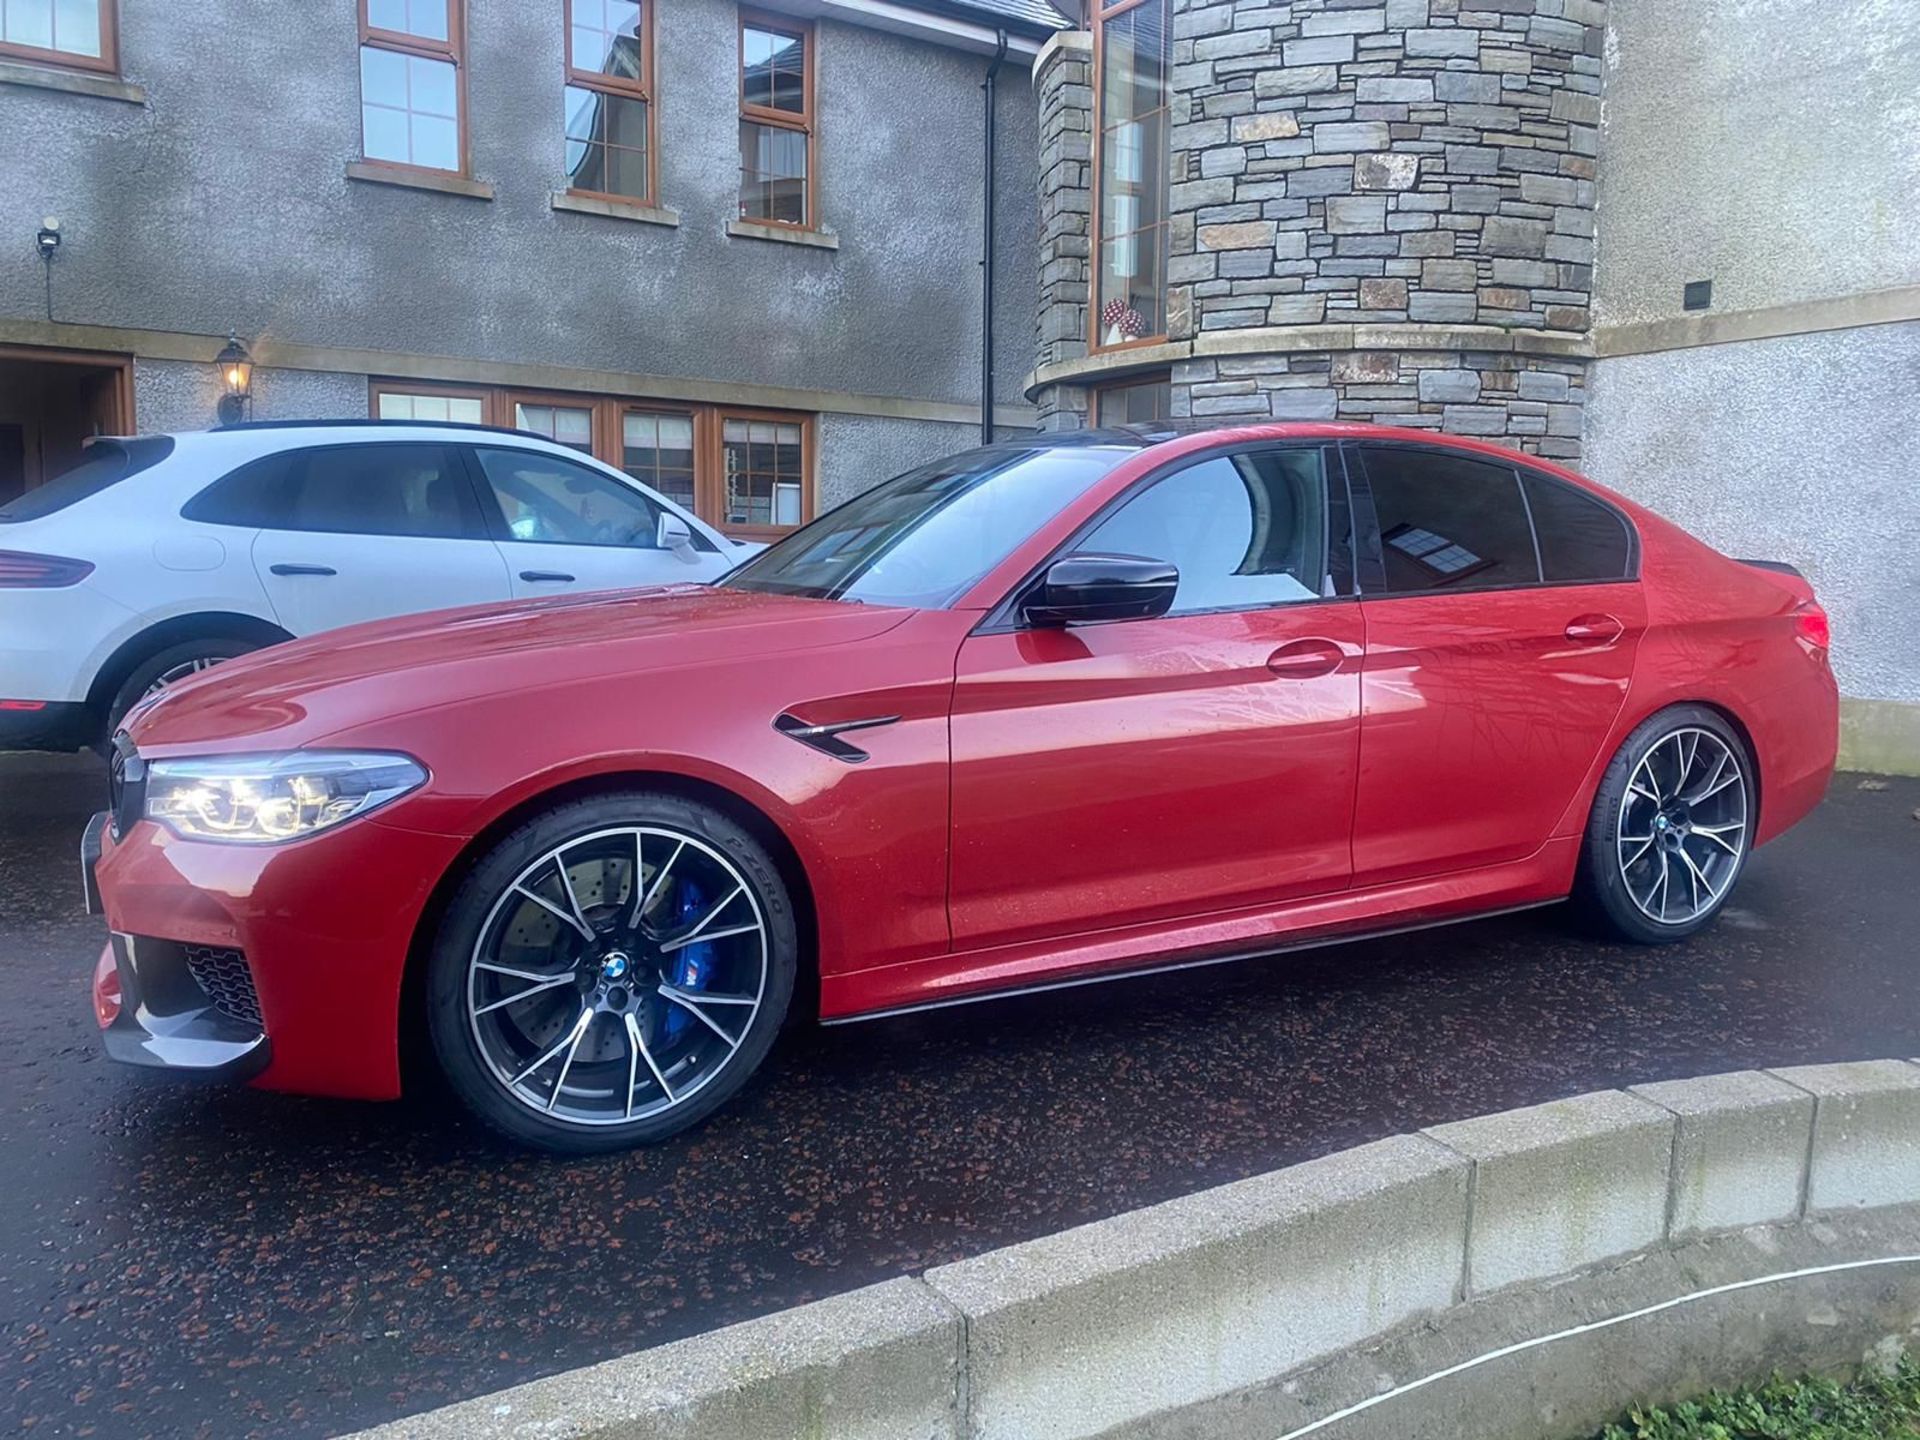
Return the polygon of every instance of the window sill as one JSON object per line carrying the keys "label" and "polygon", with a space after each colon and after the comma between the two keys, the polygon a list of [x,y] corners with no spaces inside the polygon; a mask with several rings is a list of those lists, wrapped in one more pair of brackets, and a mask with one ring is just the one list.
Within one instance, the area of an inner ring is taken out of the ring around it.
{"label": "window sill", "polygon": [[799,246],[835,251],[840,247],[839,236],[827,232],[777,224],[771,224],[735,218],[726,222],[725,233],[731,237],[764,240]]}
{"label": "window sill", "polygon": [[348,179],[378,184],[431,191],[490,201],[494,198],[494,187],[488,183],[453,174],[360,161],[348,162],[345,173]]}
{"label": "window sill", "polygon": [[0,60],[0,83],[114,100],[139,105],[148,103],[144,87],[107,75],[10,60]]}
{"label": "window sill", "polygon": [[632,202],[623,202],[562,191],[551,195],[551,208],[555,210],[668,227],[677,227],[680,223],[679,213],[671,209]]}

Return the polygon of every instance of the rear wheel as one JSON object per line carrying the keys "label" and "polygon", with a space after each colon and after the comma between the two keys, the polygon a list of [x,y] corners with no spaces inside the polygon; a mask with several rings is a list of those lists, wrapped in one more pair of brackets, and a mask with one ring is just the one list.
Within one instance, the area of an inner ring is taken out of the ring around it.
{"label": "rear wheel", "polygon": [[1693,935],[1712,921],[1739,879],[1751,846],[1755,795],[1752,760],[1739,736],[1718,713],[1701,706],[1676,706],[1651,717],[1633,732],[1611,762],[1599,788],[1589,822],[1575,898],[1611,932],[1640,943],[1666,943]]}
{"label": "rear wheel", "polygon": [[776,865],[753,837],[718,810],[674,796],[635,791],[560,805],[507,836],[475,868],[450,905],[429,961],[428,1016],[435,1052],[455,1092],[487,1124],[518,1142],[565,1153],[606,1151],[663,1140],[700,1122],[729,1099],[765,1058],[788,1010],[796,969],[797,945],[792,906]]}

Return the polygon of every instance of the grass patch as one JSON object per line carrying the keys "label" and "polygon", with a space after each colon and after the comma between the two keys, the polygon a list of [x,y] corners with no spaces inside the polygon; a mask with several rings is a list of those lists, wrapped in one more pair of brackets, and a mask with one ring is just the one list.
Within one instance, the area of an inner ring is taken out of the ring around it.
{"label": "grass patch", "polygon": [[1920,1435],[1920,1365],[1905,1359],[1892,1373],[1867,1372],[1848,1382],[1819,1379],[1775,1380],[1760,1389],[1723,1393],[1661,1409],[1632,1411],[1622,1422],[1606,1427],[1592,1440],[1912,1440]]}

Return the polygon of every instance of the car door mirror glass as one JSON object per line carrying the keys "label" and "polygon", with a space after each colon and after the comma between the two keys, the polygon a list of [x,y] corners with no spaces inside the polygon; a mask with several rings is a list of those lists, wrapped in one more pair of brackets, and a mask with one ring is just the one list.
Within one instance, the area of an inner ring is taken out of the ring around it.
{"label": "car door mirror glass", "polygon": [[1179,585],[1179,572],[1173,564],[1145,557],[1113,554],[1078,553],[1053,561],[1023,607],[1024,618],[1033,626],[1051,627],[1107,621],[1153,618],[1166,614],[1172,605]]}

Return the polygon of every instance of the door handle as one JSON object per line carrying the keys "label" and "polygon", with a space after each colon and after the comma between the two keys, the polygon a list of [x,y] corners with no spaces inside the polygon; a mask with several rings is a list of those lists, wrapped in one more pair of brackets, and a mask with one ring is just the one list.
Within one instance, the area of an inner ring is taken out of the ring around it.
{"label": "door handle", "polygon": [[1576,644],[1592,646],[1607,646],[1617,640],[1624,633],[1624,625],[1616,617],[1606,614],[1587,614],[1576,617],[1567,624],[1564,631],[1565,638]]}
{"label": "door handle", "polygon": [[518,573],[522,582],[533,583],[572,583],[577,579],[574,575],[558,571],[525,570]]}
{"label": "door handle", "polygon": [[1266,662],[1268,670],[1277,678],[1304,679],[1324,676],[1337,670],[1345,658],[1344,651],[1336,644],[1326,639],[1310,638],[1291,642],[1275,651]]}
{"label": "door handle", "polygon": [[272,575],[285,577],[298,576],[333,577],[338,573],[334,568],[322,565],[291,563],[276,563],[269,567]]}

